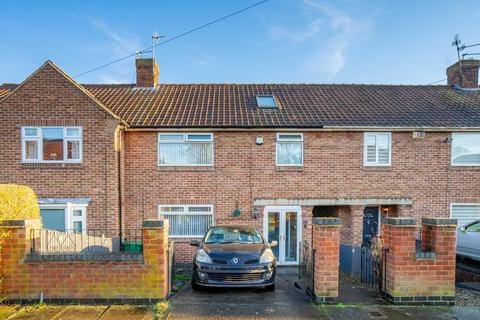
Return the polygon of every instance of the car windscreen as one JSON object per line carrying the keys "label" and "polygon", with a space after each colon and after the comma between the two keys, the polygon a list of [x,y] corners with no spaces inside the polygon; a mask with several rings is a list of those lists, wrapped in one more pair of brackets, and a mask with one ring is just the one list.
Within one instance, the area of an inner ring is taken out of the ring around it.
{"label": "car windscreen", "polygon": [[205,238],[204,243],[211,244],[234,243],[257,244],[263,243],[263,239],[261,235],[255,228],[235,227],[212,227],[208,232]]}

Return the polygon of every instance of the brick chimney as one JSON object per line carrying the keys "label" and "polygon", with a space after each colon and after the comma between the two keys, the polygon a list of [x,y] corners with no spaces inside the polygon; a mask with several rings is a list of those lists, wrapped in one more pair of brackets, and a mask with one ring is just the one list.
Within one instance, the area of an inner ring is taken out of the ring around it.
{"label": "brick chimney", "polygon": [[453,86],[457,85],[463,88],[479,88],[478,77],[480,62],[480,60],[461,60],[447,68],[447,86]]}
{"label": "brick chimney", "polygon": [[136,87],[153,88],[158,85],[158,80],[159,70],[157,64],[153,58],[137,58],[136,61]]}

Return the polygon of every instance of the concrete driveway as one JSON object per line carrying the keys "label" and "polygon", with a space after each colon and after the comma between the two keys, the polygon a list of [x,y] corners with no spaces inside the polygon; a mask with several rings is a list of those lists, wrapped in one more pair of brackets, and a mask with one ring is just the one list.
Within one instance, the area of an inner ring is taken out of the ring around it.
{"label": "concrete driveway", "polygon": [[318,319],[320,315],[318,310],[311,303],[307,296],[293,286],[293,280],[296,279],[296,269],[287,268],[289,269],[279,269],[276,282],[276,290],[273,292],[266,292],[261,289],[210,289],[198,292],[192,290],[189,285],[182,289],[179,294],[172,299],[170,306],[170,312],[167,319],[280,319]]}

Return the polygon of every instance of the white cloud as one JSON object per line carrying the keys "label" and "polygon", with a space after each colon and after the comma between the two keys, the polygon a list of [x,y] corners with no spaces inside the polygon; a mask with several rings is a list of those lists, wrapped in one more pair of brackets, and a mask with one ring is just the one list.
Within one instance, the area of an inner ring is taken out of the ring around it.
{"label": "white cloud", "polygon": [[298,43],[303,42],[308,39],[316,36],[321,29],[322,24],[322,20],[318,18],[312,21],[303,29],[293,31],[287,28],[279,26],[271,27],[270,30],[270,35],[275,38],[281,38],[285,37],[292,42],[296,42]]}
{"label": "white cloud", "polygon": [[[109,61],[121,58],[141,49],[139,38],[136,35],[122,29],[110,26],[107,22],[101,19],[91,19],[90,22],[92,26],[106,38],[106,41],[98,47],[93,50],[96,52],[100,52],[102,55],[101,59],[94,59],[97,61]],[[133,58],[132,58],[105,68],[96,72],[95,80],[105,83],[120,83],[131,82],[134,75],[134,67]]]}
{"label": "white cloud", "polygon": [[[356,18],[348,12],[344,10],[337,9],[327,5],[320,1],[310,0],[303,0],[304,12],[306,16],[311,17],[309,22],[301,30],[292,30],[286,27],[274,27],[270,29],[270,35],[274,38],[285,38],[294,44],[299,45],[308,45],[309,52],[305,54],[304,68],[309,72],[332,78],[346,65],[348,49],[354,44],[360,41],[366,37],[373,26],[374,11],[364,15],[360,18]],[[349,3],[350,7],[354,3]]]}

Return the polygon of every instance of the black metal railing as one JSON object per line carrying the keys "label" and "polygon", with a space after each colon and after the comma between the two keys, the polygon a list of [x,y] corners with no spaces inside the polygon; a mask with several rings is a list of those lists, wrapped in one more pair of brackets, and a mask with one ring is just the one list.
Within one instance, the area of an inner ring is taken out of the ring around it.
{"label": "black metal railing", "polygon": [[143,234],[141,229],[127,229],[122,231],[122,239],[120,240],[118,229],[104,229],[68,230],[32,229],[30,234],[31,240],[31,253],[65,254],[72,253],[103,253],[126,252],[143,252]]}

